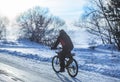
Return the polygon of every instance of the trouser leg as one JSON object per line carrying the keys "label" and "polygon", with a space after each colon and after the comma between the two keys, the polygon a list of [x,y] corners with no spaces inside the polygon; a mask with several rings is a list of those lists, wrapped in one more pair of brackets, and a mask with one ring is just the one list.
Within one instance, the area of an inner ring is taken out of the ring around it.
{"label": "trouser leg", "polygon": [[66,67],[70,65],[71,62],[72,64],[73,58],[71,54],[70,55],[71,51],[70,50],[64,49],[60,52],[59,56],[60,62],[60,68],[61,66],[60,70],[64,70],[65,66],[65,58],[66,56],[69,57],[69,61],[67,63]]}
{"label": "trouser leg", "polygon": [[62,51],[59,56],[60,60],[60,68],[61,66],[60,70],[64,70],[65,66],[65,56],[64,51]]}

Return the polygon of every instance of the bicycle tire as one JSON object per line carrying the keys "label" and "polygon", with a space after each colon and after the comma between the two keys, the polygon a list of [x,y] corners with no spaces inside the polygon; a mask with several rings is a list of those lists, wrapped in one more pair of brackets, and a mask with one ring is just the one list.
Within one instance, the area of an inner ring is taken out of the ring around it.
{"label": "bicycle tire", "polygon": [[[75,59],[73,59],[73,62],[67,67],[67,71],[68,73],[71,77],[75,77],[78,74],[78,64],[77,64],[77,61]],[[73,71],[75,69],[75,73],[74,74],[72,74],[71,69]],[[75,65],[75,68],[72,65],[74,64]],[[72,66],[72,67],[71,67]]]}
{"label": "bicycle tire", "polygon": [[[60,64],[58,56],[57,55],[53,57],[52,60],[52,67],[55,72],[58,73],[60,69]],[[57,67],[58,67],[58,68],[57,69]]]}

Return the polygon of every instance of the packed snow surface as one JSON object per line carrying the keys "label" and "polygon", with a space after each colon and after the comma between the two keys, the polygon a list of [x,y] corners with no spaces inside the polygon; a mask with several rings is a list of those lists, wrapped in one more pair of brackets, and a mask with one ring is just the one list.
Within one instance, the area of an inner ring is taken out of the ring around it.
{"label": "packed snow surface", "polygon": [[83,47],[83,45],[77,45],[72,52],[76,54],[74,58],[77,60],[79,67],[79,71],[78,75],[74,78],[70,77],[67,73],[67,71],[63,73],[55,73],[52,68],[51,63],[52,57],[56,54],[54,50],[50,50],[50,47],[49,47],[42,45],[26,40],[21,40],[17,41],[1,41],[0,44],[0,82],[120,82],[120,52],[112,50],[111,49],[109,46],[100,46],[93,49],[87,47]]}

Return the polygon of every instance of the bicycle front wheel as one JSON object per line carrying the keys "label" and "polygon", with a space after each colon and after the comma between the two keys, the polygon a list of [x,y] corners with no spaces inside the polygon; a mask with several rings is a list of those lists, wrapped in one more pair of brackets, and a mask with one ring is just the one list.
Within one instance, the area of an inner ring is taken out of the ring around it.
{"label": "bicycle front wheel", "polygon": [[60,69],[60,64],[58,56],[54,56],[52,59],[52,67],[55,72],[58,73]]}
{"label": "bicycle front wheel", "polygon": [[75,77],[78,73],[78,65],[76,60],[74,58],[73,61],[67,68],[67,70],[68,74],[72,77]]}

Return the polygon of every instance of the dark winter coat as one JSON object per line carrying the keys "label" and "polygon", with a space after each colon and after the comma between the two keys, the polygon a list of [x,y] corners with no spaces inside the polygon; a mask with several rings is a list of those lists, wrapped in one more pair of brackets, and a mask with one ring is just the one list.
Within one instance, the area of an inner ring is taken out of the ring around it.
{"label": "dark winter coat", "polygon": [[73,44],[70,38],[64,30],[61,30],[56,42],[54,46],[55,49],[60,42],[64,50],[70,50],[70,52],[73,48]]}

